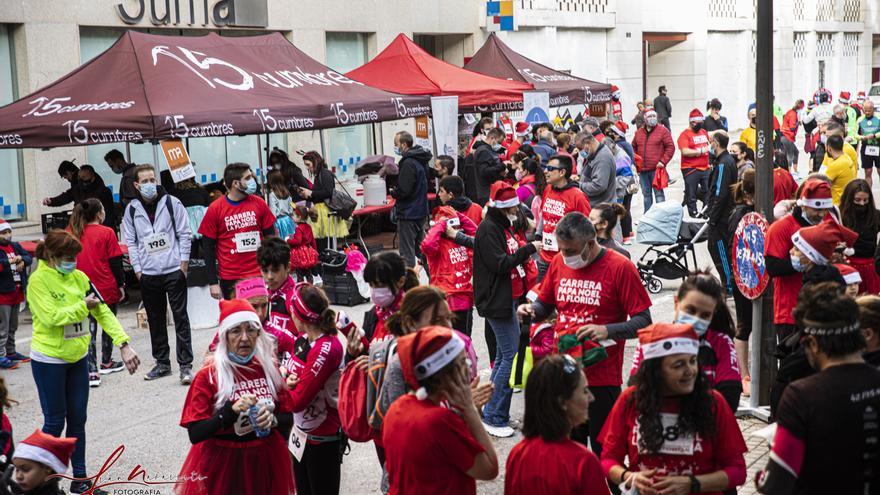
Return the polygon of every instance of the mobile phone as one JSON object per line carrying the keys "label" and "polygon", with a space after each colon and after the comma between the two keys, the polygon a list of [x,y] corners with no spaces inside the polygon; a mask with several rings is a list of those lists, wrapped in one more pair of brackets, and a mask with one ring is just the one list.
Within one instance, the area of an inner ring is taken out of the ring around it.
{"label": "mobile phone", "polygon": [[86,295],[93,295],[102,303],[106,302],[105,301],[98,290],[97,289],[93,284],[92,282],[89,282],[89,288]]}
{"label": "mobile phone", "polygon": [[447,227],[458,228],[460,228],[460,220],[458,217],[454,217],[447,220],[446,225],[447,223]]}

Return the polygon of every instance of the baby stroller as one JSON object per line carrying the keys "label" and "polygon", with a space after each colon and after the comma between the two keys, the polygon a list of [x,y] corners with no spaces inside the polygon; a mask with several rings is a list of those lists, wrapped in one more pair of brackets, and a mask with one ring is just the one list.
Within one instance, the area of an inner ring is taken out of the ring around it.
{"label": "baby stroller", "polygon": [[656,204],[641,218],[636,235],[636,242],[650,246],[636,264],[643,284],[650,293],[655,294],[659,293],[663,287],[662,279],[672,280],[678,278],[685,278],[697,265],[694,244],[707,240],[708,222],[699,222],[683,221],[684,210],[680,203],[672,201]]}

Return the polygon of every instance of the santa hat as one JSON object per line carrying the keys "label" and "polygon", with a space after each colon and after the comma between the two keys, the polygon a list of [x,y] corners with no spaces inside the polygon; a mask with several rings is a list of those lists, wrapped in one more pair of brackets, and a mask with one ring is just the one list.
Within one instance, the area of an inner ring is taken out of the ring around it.
{"label": "santa hat", "polygon": [[509,208],[520,204],[516,191],[514,188],[500,181],[493,184],[494,191],[491,191],[489,206],[496,208]]}
{"label": "santa hat", "polygon": [[645,360],[659,358],[674,354],[688,354],[697,355],[699,350],[699,338],[691,325],[684,324],[654,323],[638,331],[638,339]]}
{"label": "santa hat", "polygon": [[847,91],[842,91],[839,96],[839,102],[842,103],[847,104],[850,102],[851,98],[851,93]]}
{"label": "santa hat", "polygon": [[35,430],[36,431],[16,446],[13,459],[25,459],[45,465],[57,474],[66,474],[68,464],[75,447],[76,438],[70,437],[60,438]]}
{"label": "santa hat", "polygon": [[628,129],[628,125],[622,120],[618,120],[611,129],[622,138],[626,138],[626,133]]}
{"label": "santa hat", "polygon": [[844,280],[847,285],[856,284],[860,284],[862,280],[860,273],[856,269],[849,265],[843,264],[834,264],[833,266],[837,268]]}
{"label": "santa hat", "polygon": [[620,88],[615,85],[612,85],[611,88],[611,94],[614,98],[615,97],[619,98],[620,94]]}
{"label": "santa hat", "polygon": [[239,281],[235,286],[236,292],[236,298],[241,299],[249,299],[253,297],[268,297],[268,290],[262,277],[254,277]]}
{"label": "santa hat", "polygon": [[220,300],[220,324],[218,334],[222,334],[228,330],[244,322],[250,322],[257,326],[261,326],[261,322],[259,317],[251,303],[244,299],[235,299],[231,300]]}
{"label": "santa hat", "polygon": [[397,342],[397,350],[406,383],[416,392],[416,396],[421,400],[427,399],[427,391],[418,383],[443,369],[457,357],[465,348],[465,342],[447,327],[431,326],[399,338]]}
{"label": "santa hat", "polygon": [[[794,245],[815,264],[825,265],[842,243],[848,248],[851,248],[858,237],[857,233],[843,226],[830,214],[826,214],[825,218],[818,225],[802,228],[790,237]],[[844,254],[852,254],[852,250],[847,248]]]}
{"label": "santa hat", "polygon": [[517,137],[524,137],[529,135],[531,131],[530,125],[526,122],[518,122],[515,127],[515,133]]}
{"label": "santa hat", "polygon": [[657,117],[657,114],[653,107],[647,107],[644,113],[644,116],[646,119],[652,117]]}
{"label": "santa hat", "polygon": [[862,102],[866,100],[866,94],[864,91],[860,91],[857,96],[857,101]]}
{"label": "santa hat", "polygon": [[699,109],[695,108],[690,112],[689,117],[689,122],[693,123],[694,122],[702,122],[704,121],[704,117],[702,113]]}
{"label": "santa hat", "polygon": [[829,209],[833,207],[832,195],[830,185],[825,181],[818,179],[810,179],[804,186],[800,197],[797,201],[798,206],[804,206],[816,209]]}
{"label": "santa hat", "polygon": [[3,232],[7,230],[11,231],[12,229],[11,225],[6,221],[2,219],[0,219],[0,232]]}

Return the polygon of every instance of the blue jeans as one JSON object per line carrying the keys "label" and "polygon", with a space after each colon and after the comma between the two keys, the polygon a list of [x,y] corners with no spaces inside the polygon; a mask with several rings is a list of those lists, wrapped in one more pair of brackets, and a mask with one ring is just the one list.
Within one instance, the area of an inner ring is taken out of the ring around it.
{"label": "blue jeans", "polygon": [[656,170],[652,170],[650,171],[644,171],[639,173],[640,185],[644,198],[644,211],[647,212],[652,206],[654,201],[661,203],[665,201],[665,194],[663,190],[653,188],[652,184],[653,182]]}
{"label": "blue jeans", "polygon": [[483,407],[483,420],[488,424],[494,426],[508,426],[509,420],[509,412],[512,394],[512,390],[509,385],[509,381],[512,370],[513,361],[517,351],[520,332],[520,326],[516,316],[514,302],[512,302],[510,317],[501,319],[487,318],[487,322],[491,327],[495,335],[497,344],[497,352],[491,375],[491,381],[494,385],[494,392],[488,403]]}
{"label": "blue jeans", "polygon": [[44,418],[43,432],[59,438],[66,427],[66,437],[73,437],[77,439],[71,461],[74,477],[86,477],[85,444],[86,446],[85,429],[89,391],[89,375],[88,356],[72,364],[57,364],[43,363],[33,360],[31,366]]}

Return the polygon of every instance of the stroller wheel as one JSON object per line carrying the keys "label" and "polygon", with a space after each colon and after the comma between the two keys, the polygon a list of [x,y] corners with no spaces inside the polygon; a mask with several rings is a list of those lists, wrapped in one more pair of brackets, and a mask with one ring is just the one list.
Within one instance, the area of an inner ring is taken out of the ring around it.
{"label": "stroller wheel", "polygon": [[646,287],[649,293],[656,294],[660,293],[663,287],[663,284],[661,280],[655,277],[646,280]]}

